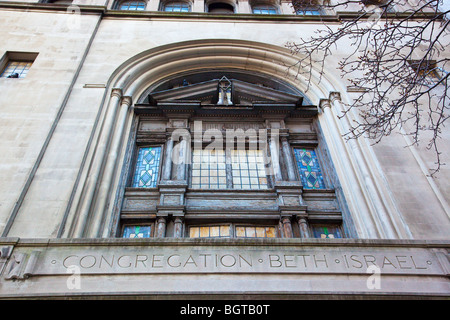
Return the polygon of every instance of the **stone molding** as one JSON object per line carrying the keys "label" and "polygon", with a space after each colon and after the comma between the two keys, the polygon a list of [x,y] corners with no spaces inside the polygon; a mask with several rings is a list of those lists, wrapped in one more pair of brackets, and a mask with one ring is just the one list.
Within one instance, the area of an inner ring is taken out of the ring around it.
{"label": "stone molding", "polygon": [[[181,238],[147,239],[34,239],[2,238],[1,245],[12,249],[0,278],[0,298],[16,296],[15,292],[21,292],[20,288],[27,288],[27,295],[37,297],[63,294],[67,296],[75,295],[142,294],[185,294],[189,293],[220,294],[253,292],[267,297],[273,294],[300,295],[307,291],[311,294],[343,294],[361,298],[367,295],[394,296],[450,296],[449,257],[450,241],[343,239],[185,239]],[[373,269],[377,270],[382,287],[371,289],[366,285]],[[74,270],[78,270],[80,289],[70,289],[67,284]],[[207,282],[192,280],[195,275],[213,274],[215,279]],[[174,286],[168,285],[175,274],[178,283]],[[98,285],[104,276],[108,276],[109,282]],[[217,283],[227,283],[227,286],[218,286]]]}

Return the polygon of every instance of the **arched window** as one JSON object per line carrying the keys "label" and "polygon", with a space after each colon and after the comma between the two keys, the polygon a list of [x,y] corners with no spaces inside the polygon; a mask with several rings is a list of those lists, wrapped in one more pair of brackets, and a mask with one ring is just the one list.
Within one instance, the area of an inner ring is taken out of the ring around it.
{"label": "arched window", "polygon": [[252,12],[255,14],[278,14],[278,11],[276,7],[272,5],[260,4],[256,4],[258,5],[252,6]]}
{"label": "arched window", "polygon": [[166,2],[163,7],[163,11],[170,12],[190,12],[191,10],[190,4],[187,2]]}
{"label": "arched window", "polygon": [[[297,89],[261,75],[248,74],[226,71],[210,71],[178,76],[149,89],[143,94],[135,108],[135,113],[143,116],[138,121],[135,143],[129,145],[129,164],[123,173],[125,190],[115,235],[126,238],[174,237],[199,238],[285,238],[297,237],[340,238],[345,236],[342,226],[342,213],[336,212],[330,219],[330,210],[336,211],[337,200],[327,201],[334,197],[333,184],[328,175],[333,170],[326,154],[326,148],[320,135],[313,126],[317,108]],[[284,216],[280,217],[280,212],[303,214],[304,210],[300,197],[328,203],[307,217],[294,219]],[[308,123],[306,131],[296,130],[299,115],[303,124]],[[280,120],[277,105],[283,105],[286,122]],[[193,116],[189,119],[179,118],[177,114],[186,114],[187,110]],[[151,117],[155,114],[164,115],[168,120]],[[287,129],[282,137],[278,133],[278,128]],[[214,145],[210,141],[213,131]],[[173,134],[167,135],[168,129]],[[270,131],[265,130],[269,125]]]}
{"label": "arched window", "polygon": [[146,4],[146,2],[144,1],[119,1],[117,4],[116,9],[121,10],[137,11],[141,11],[145,10]]}
{"label": "arched window", "polygon": [[234,7],[230,4],[222,2],[214,2],[208,5],[208,13],[221,14],[233,14],[234,12]]}

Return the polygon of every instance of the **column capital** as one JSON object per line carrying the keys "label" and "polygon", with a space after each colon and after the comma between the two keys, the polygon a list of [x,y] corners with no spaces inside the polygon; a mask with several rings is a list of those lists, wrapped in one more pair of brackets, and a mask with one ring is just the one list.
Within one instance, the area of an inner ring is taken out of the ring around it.
{"label": "column capital", "polygon": [[309,224],[307,219],[306,218],[306,217],[301,216],[297,216],[300,235],[301,238],[310,238],[311,236],[309,229]]}
{"label": "column capital", "polygon": [[282,215],[281,214],[280,219],[283,224],[290,223],[291,223],[291,221],[292,215]]}
{"label": "column capital", "polygon": [[118,88],[113,88],[111,92],[111,97],[114,97],[121,98],[123,93],[122,94],[122,89]]}
{"label": "column capital", "polygon": [[166,223],[167,216],[157,216],[156,219],[157,223]]}
{"label": "column capital", "polygon": [[284,238],[293,238],[293,233],[291,221],[291,215],[282,215],[280,218],[282,224],[283,234]]}
{"label": "column capital", "polygon": [[183,223],[184,219],[184,216],[177,216],[173,215],[174,224],[175,223]]}
{"label": "column capital", "polygon": [[156,233],[155,237],[160,238],[164,238],[166,233],[166,217],[160,216],[156,218]]}
{"label": "column capital", "polygon": [[330,99],[320,99],[319,106],[322,110],[326,109],[327,107],[331,108],[331,103]]}
{"label": "column capital", "polygon": [[174,224],[174,237],[177,238],[182,238],[183,236],[183,224],[184,220],[183,217],[177,216],[173,216]]}
{"label": "column capital", "polygon": [[296,216],[298,223],[308,223],[307,220],[307,215],[305,212],[305,215],[298,215]]}
{"label": "column capital", "polygon": [[329,96],[329,101],[330,99],[331,103],[333,103],[337,100],[341,101],[341,97],[340,92],[330,92]]}
{"label": "column capital", "polygon": [[130,96],[123,96],[121,99],[121,105],[127,105],[125,106],[130,107],[132,103],[132,97]]}

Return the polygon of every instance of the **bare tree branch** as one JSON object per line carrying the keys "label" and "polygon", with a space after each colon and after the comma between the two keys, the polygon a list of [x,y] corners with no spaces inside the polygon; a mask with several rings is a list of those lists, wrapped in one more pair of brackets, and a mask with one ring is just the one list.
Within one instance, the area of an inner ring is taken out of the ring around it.
{"label": "bare tree branch", "polygon": [[312,84],[314,70],[319,71],[319,82],[325,73],[329,57],[335,53],[342,53],[341,46],[351,47],[351,51],[343,57],[338,66],[342,77],[361,93],[346,109],[340,117],[344,117],[353,109],[357,110],[360,118],[345,136],[348,139],[355,139],[363,135],[378,143],[384,137],[403,127],[412,138],[413,144],[419,144],[423,132],[432,132],[427,142],[427,148],[434,150],[436,157],[436,167],[432,169],[431,176],[439,171],[443,164],[438,145],[443,126],[449,117],[449,79],[450,65],[448,51],[450,35],[449,20],[450,10],[442,10],[442,0],[417,0],[413,7],[405,0],[351,0],[332,2],[326,0],[320,3],[316,0],[294,0],[293,6],[296,11],[307,8],[330,12],[330,10],[340,13],[341,24],[336,27],[325,22],[321,29],[308,39],[300,39],[286,45],[294,53],[301,57],[291,68],[296,68],[298,76],[305,77],[309,88]]}

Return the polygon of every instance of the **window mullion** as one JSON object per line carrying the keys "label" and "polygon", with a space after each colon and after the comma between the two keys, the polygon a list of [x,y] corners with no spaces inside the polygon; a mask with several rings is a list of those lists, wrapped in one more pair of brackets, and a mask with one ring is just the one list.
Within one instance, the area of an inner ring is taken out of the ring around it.
{"label": "window mullion", "polygon": [[232,161],[231,157],[232,157],[230,148],[225,148],[226,164],[226,173],[227,189],[233,189],[233,184],[232,165]]}

